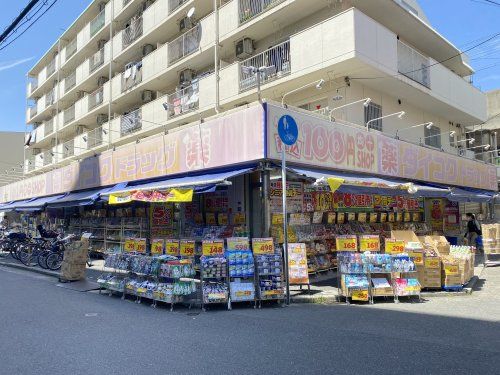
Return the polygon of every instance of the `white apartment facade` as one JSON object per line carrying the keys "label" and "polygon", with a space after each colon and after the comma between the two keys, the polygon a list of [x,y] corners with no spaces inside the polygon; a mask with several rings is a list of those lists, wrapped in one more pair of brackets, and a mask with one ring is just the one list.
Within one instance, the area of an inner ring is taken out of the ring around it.
{"label": "white apartment facade", "polygon": [[[244,67],[272,66],[272,70],[261,78],[261,96],[267,100],[281,101],[284,94],[320,79],[326,80],[322,90],[307,87],[287,96],[286,104],[311,111],[323,112],[370,97],[369,106],[353,105],[330,113],[336,120],[362,127],[371,119],[403,111],[406,115],[401,119],[395,116],[373,122],[371,128],[391,136],[456,155],[469,156],[466,127],[484,122],[487,118],[486,96],[471,84],[469,78],[473,73],[466,56],[431,27],[416,2],[408,0],[159,0],[95,0],[28,73],[27,97],[30,103],[26,116],[31,136],[25,162],[25,176],[35,176],[148,137],[167,133],[255,101],[258,97],[256,77]],[[432,127],[414,125],[431,123]]]}

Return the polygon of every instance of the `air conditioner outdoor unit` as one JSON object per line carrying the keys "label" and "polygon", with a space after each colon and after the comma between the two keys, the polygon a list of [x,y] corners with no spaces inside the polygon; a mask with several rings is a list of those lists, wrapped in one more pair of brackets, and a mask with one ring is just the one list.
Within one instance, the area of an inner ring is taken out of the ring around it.
{"label": "air conditioner outdoor unit", "polygon": [[253,54],[254,50],[254,43],[252,39],[248,38],[243,38],[243,39],[236,43],[236,54],[237,58],[242,59],[248,58],[249,57]]}
{"label": "air conditioner outdoor unit", "polygon": [[184,17],[180,22],[180,31],[183,32],[193,28],[194,24],[192,18],[188,17]]}
{"label": "air conditioner outdoor unit", "polygon": [[98,41],[97,45],[99,50],[102,50],[100,49],[104,48],[105,45],[107,41],[103,39],[102,39]]}
{"label": "air conditioner outdoor unit", "polygon": [[77,99],[82,99],[86,94],[86,92],[81,90],[79,91],[77,91]]}
{"label": "air conditioner outdoor unit", "polygon": [[196,71],[195,71],[191,69],[186,69],[180,72],[179,82],[181,86],[182,85],[190,84],[193,79],[195,79],[197,74]]}
{"label": "air conditioner outdoor unit", "polygon": [[76,127],[76,131],[77,135],[81,135],[82,134],[86,131],[86,127],[83,125],[77,125]]}
{"label": "air conditioner outdoor unit", "polygon": [[101,87],[108,81],[108,77],[102,76],[98,78],[97,83],[99,87]]}
{"label": "air conditioner outdoor unit", "polygon": [[106,114],[98,114],[96,120],[96,121],[98,125],[102,125],[108,121],[108,115]]}
{"label": "air conditioner outdoor unit", "polygon": [[154,95],[153,91],[149,90],[144,90],[142,93],[142,99],[143,103],[147,103],[152,101],[153,99],[153,95]]}
{"label": "air conditioner outdoor unit", "polygon": [[154,46],[150,44],[147,44],[143,46],[143,50],[142,51],[143,57],[147,56],[149,54],[154,51]]}

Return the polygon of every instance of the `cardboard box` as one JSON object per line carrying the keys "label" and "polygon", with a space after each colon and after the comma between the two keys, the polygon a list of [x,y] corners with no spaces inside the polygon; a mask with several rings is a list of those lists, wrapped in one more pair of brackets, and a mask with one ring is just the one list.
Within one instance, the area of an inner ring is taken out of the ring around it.
{"label": "cardboard box", "polygon": [[66,245],[66,249],[64,253],[64,261],[68,263],[81,263],[86,261],[88,256],[88,241],[87,245],[81,241],[77,241]]}
{"label": "cardboard box", "polygon": [[423,288],[440,288],[441,286],[441,277],[440,275],[438,276],[429,277],[431,276],[425,276],[424,281],[422,285]]}
{"label": "cardboard box", "polygon": [[412,242],[420,242],[419,239],[413,231],[401,230],[395,230],[391,231],[391,238],[392,238],[399,241]]}
{"label": "cardboard box", "polygon": [[432,257],[426,256],[424,259],[424,265],[425,269],[441,269],[441,259],[438,257]]}
{"label": "cardboard box", "polygon": [[500,223],[495,223],[497,224],[483,224],[481,227],[483,236],[483,240],[486,239],[490,239],[498,241],[500,240]]}

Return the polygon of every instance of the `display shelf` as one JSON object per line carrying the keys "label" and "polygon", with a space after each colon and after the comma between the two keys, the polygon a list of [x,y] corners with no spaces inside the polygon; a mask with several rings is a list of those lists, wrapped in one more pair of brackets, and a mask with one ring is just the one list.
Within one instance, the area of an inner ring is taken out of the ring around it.
{"label": "display shelf", "polygon": [[[273,254],[263,254],[255,255],[256,271],[256,281],[257,295],[256,297],[259,303],[259,308],[262,308],[262,301],[269,301],[271,300],[283,302],[285,298],[283,270],[283,259],[280,251],[277,251]],[[275,270],[273,272],[269,272],[270,268]]]}
{"label": "display shelf", "polygon": [[202,311],[206,311],[206,306],[214,304],[227,304],[227,308],[231,310],[231,303],[229,287],[230,279],[228,273],[228,263],[224,254],[220,254],[213,256],[201,256],[200,261],[201,298]]}

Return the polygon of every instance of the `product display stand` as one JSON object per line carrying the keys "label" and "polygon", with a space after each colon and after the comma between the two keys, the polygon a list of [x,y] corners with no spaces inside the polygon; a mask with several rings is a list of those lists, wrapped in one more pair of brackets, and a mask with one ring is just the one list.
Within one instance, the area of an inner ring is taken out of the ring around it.
{"label": "product display stand", "polygon": [[[255,278],[255,266],[252,252],[248,245],[248,238],[243,241],[247,244],[245,249],[239,250],[227,249],[226,256],[228,260],[229,274],[229,286],[231,303],[246,302],[254,302],[254,309],[257,305],[257,302],[255,290],[256,279]],[[231,242],[228,238],[228,246]]]}
{"label": "product display stand", "polygon": [[285,297],[283,271],[283,260],[281,250],[279,249],[273,254],[260,254],[256,255],[256,270],[257,296],[259,303],[259,308],[262,308],[262,301],[279,301],[284,303]]}
{"label": "product display stand", "polygon": [[373,303],[373,300],[370,298],[371,290],[370,286],[371,282],[369,273],[367,269],[364,265],[361,259],[361,254],[353,252],[340,252],[337,254],[338,264],[338,294],[346,299],[346,304],[349,305],[350,303],[349,299],[363,301]]}
{"label": "product display stand", "polygon": [[210,256],[203,255],[200,259],[201,298],[202,311],[206,311],[206,306],[212,304],[227,304],[228,310],[231,310],[231,300],[229,294],[229,278],[228,273],[227,260],[224,255]]}

